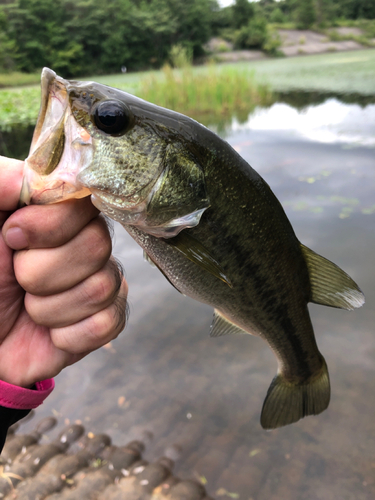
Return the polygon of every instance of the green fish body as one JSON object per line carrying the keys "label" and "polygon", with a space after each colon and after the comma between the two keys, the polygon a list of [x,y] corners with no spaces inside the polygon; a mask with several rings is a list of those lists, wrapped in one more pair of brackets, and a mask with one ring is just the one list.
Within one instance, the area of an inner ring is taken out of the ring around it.
{"label": "green fish body", "polygon": [[44,70],[42,78],[42,106],[26,167],[22,200],[27,203],[50,203],[91,194],[93,203],[104,213],[119,222],[143,249],[148,259],[154,263],[179,292],[215,308],[211,336],[239,333],[261,336],[273,350],[278,360],[278,372],[269,389],[262,410],[261,425],[268,430],[294,422],[305,416],[322,412],[329,405],[330,387],[327,366],[317,347],[307,305],[311,302],[349,309],[362,306],[364,295],[350,277],[339,268],[300,243],[281,205],[265,181],[228,144],[206,128],[188,117],[153,105],[119,90],[95,83],[65,81],[50,70]]}

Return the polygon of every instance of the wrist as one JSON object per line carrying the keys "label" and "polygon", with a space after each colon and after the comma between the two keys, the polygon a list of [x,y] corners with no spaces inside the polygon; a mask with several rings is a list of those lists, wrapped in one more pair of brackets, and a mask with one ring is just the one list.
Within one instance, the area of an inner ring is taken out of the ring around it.
{"label": "wrist", "polygon": [[31,409],[36,407],[43,403],[44,399],[51,393],[54,387],[54,379],[48,379],[35,384],[35,389],[26,388],[14,385],[0,380],[0,406],[16,409]]}

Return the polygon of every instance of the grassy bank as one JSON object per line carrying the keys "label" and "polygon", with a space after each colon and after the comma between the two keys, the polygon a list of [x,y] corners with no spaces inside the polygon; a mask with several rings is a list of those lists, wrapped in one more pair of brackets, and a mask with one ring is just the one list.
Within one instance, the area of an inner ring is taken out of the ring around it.
{"label": "grassy bank", "polygon": [[40,104],[40,90],[39,85],[34,85],[36,86],[26,88],[0,89],[0,131],[10,131],[13,126],[27,126],[35,123]]}
{"label": "grassy bank", "polygon": [[[255,72],[256,81],[268,84],[272,90],[277,91],[299,90],[344,93],[355,93],[367,95],[375,95],[375,49],[367,49],[347,52],[326,53],[322,54],[283,58],[269,59],[248,62],[228,63],[221,64],[216,67],[220,71],[225,71],[229,68],[239,72]],[[93,76],[90,79],[140,95],[140,83],[146,76],[151,76],[157,79],[162,78],[162,72],[157,71],[148,73],[111,75],[98,77]],[[210,70],[209,66],[194,67],[194,73],[207,77]]]}
{"label": "grassy bank", "polygon": [[[348,52],[340,52],[276,59],[254,61],[246,66],[254,69],[260,82],[268,82],[271,88],[277,91],[300,90],[315,90],[342,93],[357,93],[367,95],[375,95],[375,48]],[[245,63],[238,63],[238,69],[242,67]]]}
{"label": "grassy bank", "polygon": [[18,86],[22,86],[36,84],[40,81],[40,73],[29,73],[13,72],[8,73],[0,73],[0,88]]}
{"label": "grassy bank", "polygon": [[[93,78],[93,80],[123,89],[151,102],[186,114],[206,124],[228,120],[234,115],[241,119],[245,119],[253,108],[258,105],[266,105],[272,103],[272,95],[266,83],[258,84],[254,77],[254,73],[246,69],[239,71],[234,66],[223,68],[219,68],[213,64],[208,67],[200,68],[187,67],[179,70],[173,70],[168,66],[159,71],[122,76],[118,75],[110,77]],[[31,88],[4,89],[0,91],[0,130],[8,131],[13,125],[22,124],[28,125],[35,122],[39,106],[39,90],[36,86]]]}
{"label": "grassy bank", "polygon": [[[211,66],[203,66],[192,68],[184,75],[181,70],[168,74],[162,71],[122,74],[87,78],[92,80],[122,89],[163,106],[173,108],[202,120],[202,115],[215,110],[220,115],[231,112],[246,113],[255,104],[270,102],[267,88],[277,91],[304,90],[343,93],[355,93],[367,95],[375,95],[375,48],[357,51],[323,54],[290,58],[261,60],[243,63],[216,65],[214,72]],[[31,124],[35,122],[39,107],[40,91],[38,85],[26,88],[0,89],[0,130],[8,130],[15,124]],[[268,85],[269,87],[259,86],[259,83]],[[182,87],[183,82],[187,87]]]}

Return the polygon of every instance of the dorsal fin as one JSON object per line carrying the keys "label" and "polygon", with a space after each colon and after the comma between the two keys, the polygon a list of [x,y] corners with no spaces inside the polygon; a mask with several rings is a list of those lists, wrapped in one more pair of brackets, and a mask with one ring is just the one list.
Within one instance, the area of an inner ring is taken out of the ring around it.
{"label": "dorsal fin", "polygon": [[211,329],[210,336],[213,337],[218,337],[226,335],[241,334],[247,334],[247,332],[231,322],[222,315],[219,311],[215,309],[214,312],[214,317],[211,325]]}
{"label": "dorsal fin", "polygon": [[351,310],[362,306],[365,301],[364,295],[355,282],[345,272],[332,262],[317,254],[307,247],[301,244],[301,248],[308,267],[311,287],[311,296],[310,301],[318,304]]}

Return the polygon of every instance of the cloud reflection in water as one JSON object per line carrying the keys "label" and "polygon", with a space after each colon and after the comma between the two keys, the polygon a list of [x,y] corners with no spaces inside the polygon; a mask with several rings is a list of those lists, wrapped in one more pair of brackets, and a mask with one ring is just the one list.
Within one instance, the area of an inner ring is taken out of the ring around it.
{"label": "cloud reflection in water", "polygon": [[329,98],[322,104],[306,106],[303,110],[298,110],[285,103],[275,103],[269,108],[258,108],[250,115],[246,123],[240,124],[234,120],[232,127],[233,131],[245,129],[258,130],[275,130],[291,134],[296,138],[324,143],[344,143],[348,146],[362,146],[375,147],[375,104],[370,104],[364,107],[354,104],[345,104],[334,98]]}

